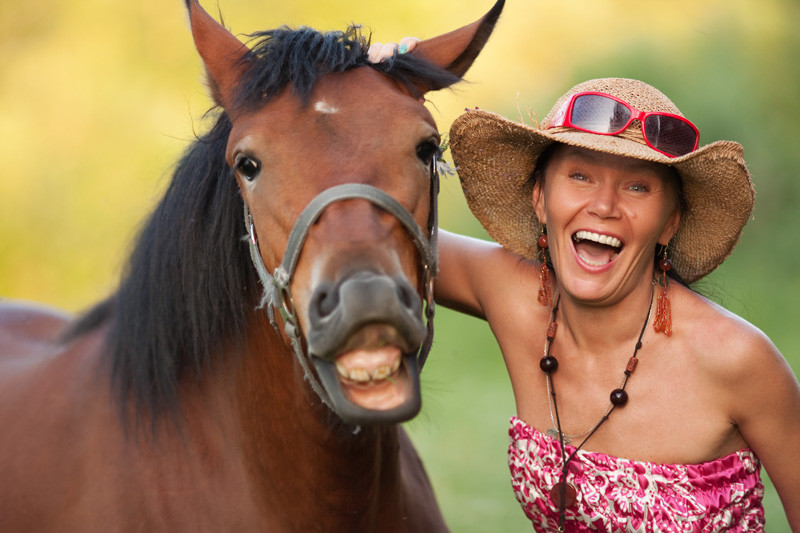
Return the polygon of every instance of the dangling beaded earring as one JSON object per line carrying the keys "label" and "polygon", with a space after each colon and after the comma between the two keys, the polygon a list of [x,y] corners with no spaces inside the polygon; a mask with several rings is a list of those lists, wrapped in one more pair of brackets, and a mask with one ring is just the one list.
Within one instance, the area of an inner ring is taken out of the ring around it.
{"label": "dangling beaded earring", "polygon": [[548,239],[545,231],[543,227],[542,233],[538,240],[538,244],[541,256],[540,285],[538,293],[538,302],[543,306],[551,307],[553,295],[552,283],[550,279],[550,272],[547,265],[546,249],[548,248]]}
{"label": "dangling beaded earring", "polygon": [[661,278],[660,283],[662,288],[657,298],[656,307],[656,312],[653,325],[655,332],[663,332],[666,336],[670,336],[672,332],[671,304],[667,294],[668,278],[667,273],[672,267],[671,262],[667,256],[667,251],[668,245],[663,247],[663,256],[659,263],[659,268],[661,271]]}

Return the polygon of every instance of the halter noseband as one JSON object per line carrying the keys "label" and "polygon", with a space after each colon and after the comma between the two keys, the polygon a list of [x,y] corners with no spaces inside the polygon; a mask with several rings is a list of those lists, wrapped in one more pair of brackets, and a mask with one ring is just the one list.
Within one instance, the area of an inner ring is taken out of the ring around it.
{"label": "halter noseband", "polygon": [[433,284],[437,268],[438,204],[439,182],[437,168],[438,158],[434,156],[431,165],[430,212],[428,220],[428,236],[426,236],[409,211],[395,199],[379,188],[361,183],[348,183],[332,187],[321,192],[302,211],[291,230],[282,262],[270,276],[260,254],[253,221],[248,206],[244,202],[244,214],[251,259],[259,276],[264,292],[257,308],[267,307],[269,319],[274,328],[278,329],[273,308],[278,309],[284,323],[284,330],[291,342],[296,356],[302,367],[306,378],[323,403],[332,408],[330,398],[315,375],[311,372],[308,356],[302,348],[299,323],[290,290],[290,286],[301,251],[311,226],[331,203],[356,198],[365,199],[396,217],[411,235],[420,255],[423,271],[423,286],[425,293],[425,314],[427,334],[417,353],[418,364],[421,371],[431,349],[433,337],[433,319],[435,311]]}

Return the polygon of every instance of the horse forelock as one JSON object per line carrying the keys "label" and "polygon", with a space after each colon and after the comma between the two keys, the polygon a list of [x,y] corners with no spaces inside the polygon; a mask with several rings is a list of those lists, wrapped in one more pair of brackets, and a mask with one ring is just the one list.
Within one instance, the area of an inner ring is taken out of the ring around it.
{"label": "horse forelock", "polygon": [[421,97],[420,84],[433,90],[444,88],[458,82],[461,78],[424,60],[409,54],[393,56],[380,63],[372,63],[367,56],[371,38],[362,34],[360,26],[352,25],[344,31],[322,32],[306,27],[295,29],[284,26],[279,28],[251,34],[251,53],[247,58],[249,65],[236,90],[234,101],[237,108],[253,111],[262,107],[290,85],[304,105],[308,104],[310,96],[317,82],[327,74],[344,71],[359,67],[370,67],[400,82],[416,97]]}

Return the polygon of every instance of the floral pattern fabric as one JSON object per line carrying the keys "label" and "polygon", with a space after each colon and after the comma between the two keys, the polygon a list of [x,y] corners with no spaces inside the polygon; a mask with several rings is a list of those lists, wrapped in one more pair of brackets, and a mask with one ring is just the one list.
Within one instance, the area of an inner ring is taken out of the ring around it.
{"label": "floral pattern fabric", "polygon": [[[574,533],[594,531],[621,532],[764,532],[763,487],[760,478],[760,461],[751,450],[745,449],[713,461],[692,465],[657,464],[617,458],[600,453],[579,450],[569,465],[568,481],[578,488],[575,504],[565,510],[565,531]],[[560,444],[556,439],[540,432],[516,417],[511,417],[509,433],[508,461],[515,495],[536,531],[556,531],[558,524],[558,509],[549,496],[550,489],[560,480],[562,464]],[[565,445],[568,456],[576,449],[572,446]]]}

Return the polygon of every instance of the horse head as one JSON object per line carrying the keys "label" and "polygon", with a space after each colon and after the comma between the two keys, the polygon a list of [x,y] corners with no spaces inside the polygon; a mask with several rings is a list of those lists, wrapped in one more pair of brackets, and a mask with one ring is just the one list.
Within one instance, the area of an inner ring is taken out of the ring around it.
{"label": "horse head", "polygon": [[[321,34],[308,29],[263,31],[257,44],[248,47],[204,11],[196,0],[186,0],[196,47],[206,67],[213,96],[230,121],[225,160],[235,176],[243,202],[242,210],[254,268],[258,271],[264,291],[262,302],[285,342],[293,348],[312,388],[346,423],[393,423],[413,417],[420,408],[419,370],[431,343],[433,311],[432,284],[436,269],[436,163],[440,141],[435,121],[424,105],[424,93],[454,84],[467,71],[487,40],[504,4],[501,0],[479,21],[449,33],[420,42],[411,54],[398,55],[381,64],[371,64],[367,57],[368,43],[352,29],[344,33]],[[289,40],[304,51],[288,48]]]}

